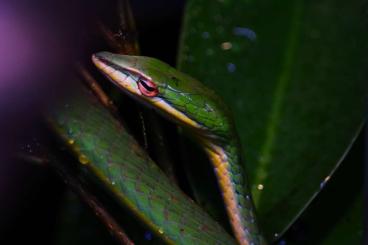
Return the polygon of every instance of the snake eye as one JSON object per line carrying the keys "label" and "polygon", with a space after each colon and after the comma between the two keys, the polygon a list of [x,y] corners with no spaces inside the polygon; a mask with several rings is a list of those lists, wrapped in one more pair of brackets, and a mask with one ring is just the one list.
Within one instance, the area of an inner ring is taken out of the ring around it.
{"label": "snake eye", "polygon": [[157,95],[158,94],[158,90],[156,84],[155,84],[151,81],[145,78],[141,77],[140,77],[137,83],[138,83],[138,87],[141,93],[146,96],[149,97],[153,97]]}

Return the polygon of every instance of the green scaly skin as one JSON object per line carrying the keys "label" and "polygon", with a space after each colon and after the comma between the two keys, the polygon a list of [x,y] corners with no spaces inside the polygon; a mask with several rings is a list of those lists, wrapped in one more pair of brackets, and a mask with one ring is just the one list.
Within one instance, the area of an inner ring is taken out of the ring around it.
{"label": "green scaly skin", "polygon": [[113,197],[122,205],[126,207],[131,211],[167,244],[180,244],[221,245],[236,244],[231,236],[226,233],[223,228],[210,217],[191,200],[183,194],[145,154],[132,137],[127,132],[118,120],[113,117],[101,104],[92,93],[77,87],[74,95],[64,104],[52,108],[48,116],[50,122],[56,132],[67,144],[79,159],[83,171],[94,177],[111,191]]}
{"label": "green scaly skin", "polygon": [[259,231],[255,217],[253,204],[247,187],[246,178],[241,163],[239,142],[235,128],[228,109],[219,97],[211,90],[204,86],[200,82],[160,61],[150,57],[118,55],[106,52],[101,52],[93,55],[92,60],[102,73],[120,88],[139,101],[155,109],[163,115],[190,130],[202,145],[213,163],[215,173],[218,179],[227,211],[230,223],[238,243],[242,245],[266,243]]}

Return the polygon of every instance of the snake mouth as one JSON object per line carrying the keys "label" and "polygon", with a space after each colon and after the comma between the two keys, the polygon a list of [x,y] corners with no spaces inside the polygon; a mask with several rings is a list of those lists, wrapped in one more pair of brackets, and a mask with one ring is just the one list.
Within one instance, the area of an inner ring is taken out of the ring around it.
{"label": "snake mouth", "polygon": [[98,68],[106,75],[110,78],[110,75],[118,71],[128,77],[132,75],[131,74],[127,68],[120,66],[115,63],[113,58],[113,54],[106,52],[100,52],[92,55],[92,60],[93,62],[96,66]]}
{"label": "snake mouth", "polygon": [[138,77],[136,72],[132,71],[124,66],[118,65],[115,59],[115,55],[111,53],[107,52],[100,52],[92,55],[92,61],[95,65],[107,78],[124,91],[128,91],[130,93],[137,95],[141,94],[138,87],[137,80],[138,82]]}
{"label": "snake mouth", "polygon": [[136,81],[139,77],[144,76],[141,72],[137,70],[132,67],[132,63],[134,66],[134,56],[122,55],[114,54],[109,52],[103,51],[104,52],[99,52],[92,55],[92,60],[93,62],[98,68],[103,69],[109,69],[110,71],[111,72],[118,71],[129,77],[134,77]]}

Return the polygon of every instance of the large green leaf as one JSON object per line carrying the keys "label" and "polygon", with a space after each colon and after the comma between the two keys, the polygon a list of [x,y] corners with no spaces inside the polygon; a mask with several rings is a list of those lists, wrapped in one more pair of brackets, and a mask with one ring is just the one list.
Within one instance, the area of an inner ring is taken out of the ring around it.
{"label": "large green leaf", "polygon": [[320,193],[306,209],[295,223],[281,239],[288,244],[295,244],[299,245],[308,244],[361,244],[364,230],[363,221],[363,199],[362,195],[363,185],[364,166],[363,162],[364,152],[364,134],[362,133],[356,141],[344,160],[328,182],[324,186]]}
{"label": "large green leaf", "polygon": [[233,111],[241,139],[252,191],[262,227],[269,238],[281,233],[298,214],[320,188],[320,184],[338,163],[360,129],[363,119],[363,107],[365,94],[368,42],[364,7],[360,1],[329,0],[307,1],[298,0],[278,1],[224,0],[189,0],[185,16],[179,61],[180,69],[190,74],[213,88],[222,95]]}

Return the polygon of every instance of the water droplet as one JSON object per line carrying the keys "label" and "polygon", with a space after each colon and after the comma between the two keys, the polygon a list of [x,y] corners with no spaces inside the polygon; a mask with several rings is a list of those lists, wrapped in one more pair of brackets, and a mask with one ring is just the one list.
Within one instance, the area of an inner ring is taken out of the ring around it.
{"label": "water droplet", "polygon": [[84,154],[80,154],[82,155],[79,155],[78,159],[81,164],[88,164],[89,162],[88,158]]}
{"label": "water droplet", "polygon": [[257,187],[258,190],[263,190],[264,189],[264,185],[263,184],[259,184]]}
{"label": "water droplet", "polygon": [[150,231],[146,231],[144,235],[145,240],[149,240],[148,241],[152,240],[153,235],[152,234]]}
{"label": "water droplet", "polygon": [[202,38],[207,39],[211,36],[210,35],[209,32],[203,32],[202,34]]}
{"label": "water droplet", "polygon": [[246,199],[249,200],[251,199],[250,195],[246,195]]}
{"label": "water droplet", "polygon": [[160,234],[164,234],[164,231],[160,228],[158,231]]}
{"label": "water droplet", "polygon": [[228,72],[232,73],[236,71],[236,65],[232,63],[228,63],[227,66],[227,68]]}
{"label": "water droplet", "polygon": [[70,127],[68,130],[68,134],[71,135],[73,134],[73,131]]}
{"label": "water droplet", "polygon": [[286,245],[286,241],[284,240],[280,240],[278,244],[281,245]]}
{"label": "water droplet", "polygon": [[228,50],[232,48],[232,43],[230,42],[224,42],[221,44],[221,48],[224,50]]}
{"label": "water droplet", "polygon": [[238,36],[242,36],[247,38],[248,39],[252,41],[256,41],[257,37],[256,33],[251,29],[250,28],[240,27],[236,27],[233,29],[233,33]]}
{"label": "water droplet", "polygon": [[274,237],[278,237],[279,235],[280,234],[276,233],[275,232]]}
{"label": "water droplet", "polygon": [[330,176],[327,176],[320,184],[320,188],[322,189],[330,179]]}
{"label": "water droplet", "polygon": [[75,143],[74,139],[70,139],[67,141],[69,142],[67,143],[71,145]]}
{"label": "water droplet", "polygon": [[112,181],[111,184],[114,185],[116,184],[115,181]]}

